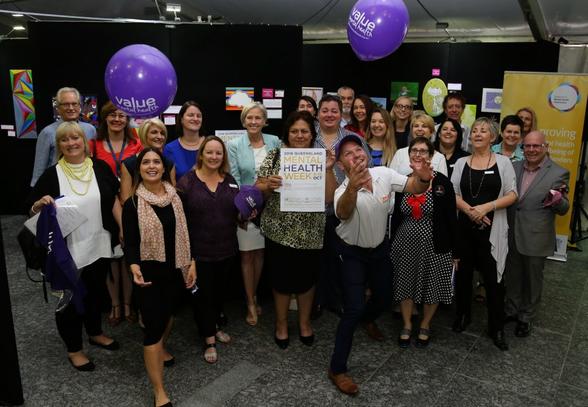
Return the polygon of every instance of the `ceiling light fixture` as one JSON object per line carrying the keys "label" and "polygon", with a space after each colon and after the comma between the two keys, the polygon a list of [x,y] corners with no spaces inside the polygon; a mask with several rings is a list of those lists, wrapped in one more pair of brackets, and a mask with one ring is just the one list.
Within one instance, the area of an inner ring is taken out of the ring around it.
{"label": "ceiling light fixture", "polygon": [[171,3],[167,3],[166,6],[166,12],[173,13],[177,13],[181,12],[181,4]]}
{"label": "ceiling light fixture", "polygon": [[20,13],[13,13],[12,16],[13,17],[17,18],[24,17],[24,14]]}
{"label": "ceiling light fixture", "polygon": [[14,27],[13,25],[13,30],[16,31],[23,31],[27,29],[22,25],[15,25]]}

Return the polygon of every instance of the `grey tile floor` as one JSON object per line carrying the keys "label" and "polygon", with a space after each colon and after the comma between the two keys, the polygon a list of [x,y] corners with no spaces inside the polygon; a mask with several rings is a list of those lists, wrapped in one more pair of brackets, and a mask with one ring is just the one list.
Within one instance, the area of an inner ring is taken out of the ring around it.
{"label": "grey tile floor", "polygon": [[[570,252],[568,263],[547,262],[542,308],[532,335],[524,339],[513,337],[514,324],[507,325],[508,352],[499,352],[484,335],[485,311],[482,305],[474,304],[474,322],[464,334],[454,334],[450,328],[453,313],[451,308],[441,309],[434,321],[434,336],[428,349],[399,349],[394,341],[401,323],[389,312],[380,319],[380,326],[389,339],[382,343],[372,342],[363,331],[357,331],[349,364],[350,372],[360,385],[361,393],[353,398],[340,394],[327,379],[326,373],[337,321],[333,314],[326,313],[314,324],[317,341],[311,349],[296,341],[295,314],[291,315],[291,346],[283,352],[272,341],[272,305],[267,303],[257,328],[245,325],[243,307],[238,301],[227,305],[229,324],[227,331],[235,338],[232,344],[219,347],[219,363],[210,366],[203,361],[196,329],[187,309],[178,316],[168,347],[176,357],[176,366],[165,370],[165,382],[175,405],[186,406],[479,406],[588,406],[588,243],[582,242],[583,252]],[[15,326],[26,405],[31,406],[149,406],[152,401],[142,359],[142,334],[136,325],[124,323],[113,329],[105,326],[105,331],[121,342],[122,350],[112,353],[94,348],[85,348],[98,367],[94,373],[79,373],[69,366],[64,348],[56,332],[53,314],[53,303],[44,303],[40,286],[29,281],[24,272],[24,265],[14,237],[24,218],[19,216],[3,216],[2,221]]]}

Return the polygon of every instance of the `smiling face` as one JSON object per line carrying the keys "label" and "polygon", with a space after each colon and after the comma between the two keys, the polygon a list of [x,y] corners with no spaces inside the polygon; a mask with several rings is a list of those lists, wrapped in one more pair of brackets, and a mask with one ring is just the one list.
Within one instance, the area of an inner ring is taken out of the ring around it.
{"label": "smiling face", "polygon": [[367,154],[363,147],[359,144],[353,141],[346,141],[340,148],[338,161],[338,165],[343,168],[348,175],[353,166],[357,163],[361,162],[367,164],[369,162]]}
{"label": "smiling face", "polygon": [[361,99],[357,98],[353,103],[353,114],[356,119],[359,123],[364,123],[367,118],[367,114],[366,107],[364,103]]}
{"label": "smiling face", "polygon": [[200,131],[202,124],[202,113],[198,107],[194,106],[189,106],[186,110],[184,114],[181,119],[181,124],[184,130],[197,133]]}
{"label": "smiling face", "polygon": [[530,166],[533,167],[538,165],[542,162],[546,155],[549,147],[544,135],[539,131],[532,131],[524,137],[523,142],[523,149],[525,158]]}
{"label": "smiling face", "polygon": [[531,130],[533,122],[533,117],[531,113],[525,110],[521,110],[517,115],[523,122],[524,127],[523,128],[523,133],[527,133]]}
{"label": "smiling face", "polygon": [[459,122],[460,122],[464,109],[464,107],[459,99],[453,98],[448,98],[446,107],[445,112],[446,116]]}
{"label": "smiling face", "polygon": [[428,138],[430,138],[432,134],[431,130],[425,122],[420,120],[414,120],[412,124],[412,130],[413,138],[418,136],[422,136]]}
{"label": "smiling face", "polygon": [[86,157],[86,152],[84,139],[83,135],[80,134],[74,131],[71,131],[66,133],[57,140],[58,147],[65,160],[70,163],[81,163]]}
{"label": "smiling face", "polygon": [[490,128],[489,124],[485,123],[479,123],[475,124],[471,131],[470,136],[470,140],[474,149],[479,150],[489,149],[491,144],[494,140],[494,136]]}
{"label": "smiling face", "polygon": [[381,113],[377,112],[374,112],[371,117],[370,124],[370,131],[371,135],[377,138],[381,138],[385,137],[388,129],[385,121]]}
{"label": "smiling face", "polygon": [[521,130],[520,126],[513,124],[508,124],[505,128],[502,133],[503,143],[511,148],[515,148],[521,141]]}
{"label": "smiling face", "polygon": [[295,122],[289,129],[288,134],[288,147],[293,148],[311,148],[312,135],[311,130],[307,122],[300,119]]}
{"label": "smiling face", "polygon": [[410,163],[412,164],[424,162],[429,160],[431,156],[428,147],[425,143],[416,143],[409,149],[409,153]]}
{"label": "smiling face", "polygon": [[408,120],[412,114],[413,110],[413,103],[411,99],[406,97],[399,97],[395,102],[392,113],[394,117],[400,120]]}
{"label": "smiling face", "polygon": [[223,145],[219,142],[215,140],[210,140],[212,141],[207,142],[204,147],[200,153],[202,156],[202,166],[207,168],[207,169],[219,171],[224,163],[224,152]]}
{"label": "smiling face", "polygon": [[331,130],[338,129],[341,118],[341,112],[339,108],[339,104],[334,101],[323,102],[319,111],[319,122],[321,129],[327,130]]}
{"label": "smiling face", "polygon": [[164,165],[162,159],[156,152],[150,151],[145,153],[140,163],[140,167],[139,169],[141,177],[144,183],[156,183],[161,181],[164,171]]}
{"label": "smiling face", "polygon": [[316,111],[311,103],[303,99],[300,99],[298,104],[297,111],[308,111],[311,115],[316,116]]}
{"label": "smiling face", "polygon": [[112,133],[119,133],[124,131],[128,121],[128,116],[122,111],[117,109],[107,115],[106,119],[108,131]]}
{"label": "smiling face", "polygon": [[452,122],[447,121],[442,124],[440,132],[440,142],[446,146],[454,146],[457,140],[458,133],[454,126]]}
{"label": "smiling face", "polygon": [[155,125],[151,125],[147,132],[146,138],[147,142],[147,146],[162,150],[164,145],[166,141],[166,132],[162,129]]}
{"label": "smiling face", "polygon": [[63,92],[60,97],[57,108],[59,114],[63,121],[73,121],[78,120],[80,115],[81,109],[80,102],[75,92]]}
{"label": "smiling face", "polygon": [[249,135],[259,135],[262,131],[262,130],[266,123],[262,110],[258,108],[252,108],[247,114],[244,119],[244,127],[246,128]]}

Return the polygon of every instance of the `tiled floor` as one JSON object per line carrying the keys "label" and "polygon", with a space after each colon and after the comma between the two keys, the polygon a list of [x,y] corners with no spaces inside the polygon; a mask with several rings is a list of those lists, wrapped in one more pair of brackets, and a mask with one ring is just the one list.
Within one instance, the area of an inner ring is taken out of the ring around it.
{"label": "tiled floor", "polygon": [[[242,305],[237,301],[228,305],[229,324],[227,331],[234,337],[234,343],[219,347],[220,361],[215,365],[207,365],[202,358],[197,332],[188,309],[179,314],[168,348],[176,356],[177,364],[165,371],[166,386],[177,406],[341,406],[345,405],[386,406],[588,406],[588,244],[582,242],[585,252],[570,252],[568,263],[547,262],[542,308],[532,335],[524,339],[513,337],[514,324],[507,325],[508,352],[499,352],[484,335],[485,311],[479,304],[474,305],[474,322],[464,334],[455,334],[450,330],[452,308],[441,309],[434,322],[434,336],[428,349],[399,349],[394,341],[401,324],[390,312],[381,318],[380,325],[389,339],[383,343],[370,341],[362,330],[357,332],[349,365],[350,372],[360,385],[361,392],[355,399],[340,394],[325,376],[338,318],[327,312],[314,324],[318,342],[310,349],[298,342],[293,313],[291,324],[291,346],[283,352],[273,344],[271,303],[266,304],[259,325],[253,328],[245,325]],[[123,324],[107,331],[122,343],[122,350],[113,353],[93,348],[86,349],[98,366],[94,373],[78,373],[68,365],[63,346],[56,332],[51,304],[44,303],[40,286],[28,280],[14,237],[24,218],[7,215],[2,221],[12,302],[26,406],[82,405],[89,406],[148,406],[152,401],[142,359],[142,334],[136,325]]]}

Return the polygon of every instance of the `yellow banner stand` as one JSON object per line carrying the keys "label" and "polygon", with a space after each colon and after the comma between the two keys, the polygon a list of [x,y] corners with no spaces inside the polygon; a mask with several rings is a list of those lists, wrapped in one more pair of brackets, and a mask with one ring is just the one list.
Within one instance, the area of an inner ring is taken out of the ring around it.
{"label": "yellow banner stand", "polygon": [[549,145],[550,157],[561,166],[569,170],[570,174],[570,188],[569,193],[570,209],[566,215],[557,217],[556,226],[556,235],[557,245],[553,259],[565,261],[567,257],[567,244],[571,220],[574,194],[578,172],[584,122],[588,92],[588,74],[572,74],[533,72],[522,72],[506,71],[504,76],[501,118],[507,115],[515,114],[517,110],[523,107],[530,107],[536,112],[538,119],[538,128],[546,135]]}

